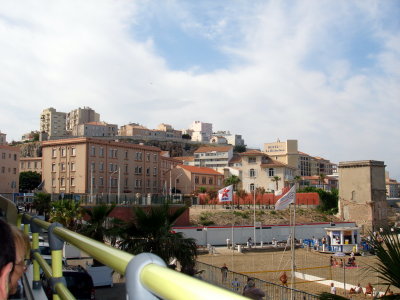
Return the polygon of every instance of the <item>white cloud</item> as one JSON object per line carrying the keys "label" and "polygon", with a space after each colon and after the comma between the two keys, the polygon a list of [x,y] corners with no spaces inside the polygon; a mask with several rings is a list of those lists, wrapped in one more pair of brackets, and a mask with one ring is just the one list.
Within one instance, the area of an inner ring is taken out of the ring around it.
{"label": "white cloud", "polygon": [[[188,127],[195,119],[213,123],[215,129],[224,129],[243,135],[248,145],[261,147],[264,142],[280,139],[298,139],[301,151],[325,157],[335,162],[346,160],[371,159],[384,160],[393,174],[400,179],[400,162],[396,151],[399,139],[399,100],[400,40],[395,30],[384,27],[386,7],[374,1],[365,4],[355,1],[300,1],[296,2],[258,1],[252,8],[246,1],[235,7],[233,1],[227,10],[215,10],[213,6],[200,14],[194,6],[178,1],[165,2],[159,9],[153,2],[117,1],[38,1],[9,2],[0,7],[0,97],[4,116],[0,121],[0,129],[16,140],[23,132],[38,129],[40,110],[52,106],[61,111],[68,111],[80,106],[90,106],[100,113],[103,120],[121,125],[131,122],[138,122],[153,128],[160,122],[169,123],[179,129]],[[189,34],[204,34],[234,63],[225,68],[209,72],[195,73],[196,68],[178,71],[168,69],[166,59],[157,54],[160,46],[154,36],[137,39],[140,27],[150,26],[145,20],[154,13],[161,22],[170,22],[174,12],[177,17],[175,21]],[[371,23],[370,34],[381,46],[380,52],[370,54],[374,63],[361,69],[353,68],[353,57],[345,55],[347,46],[352,40],[338,40],[336,34],[347,29],[351,36],[357,34],[357,19],[364,25]],[[164,11],[168,20],[162,20]]]}

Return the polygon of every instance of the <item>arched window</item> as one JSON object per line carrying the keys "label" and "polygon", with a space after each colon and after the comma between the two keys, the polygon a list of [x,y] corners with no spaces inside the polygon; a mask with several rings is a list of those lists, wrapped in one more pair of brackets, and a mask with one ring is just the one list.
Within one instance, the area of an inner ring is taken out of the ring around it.
{"label": "arched window", "polygon": [[250,186],[250,191],[253,192],[254,192],[255,187],[254,183],[251,183]]}

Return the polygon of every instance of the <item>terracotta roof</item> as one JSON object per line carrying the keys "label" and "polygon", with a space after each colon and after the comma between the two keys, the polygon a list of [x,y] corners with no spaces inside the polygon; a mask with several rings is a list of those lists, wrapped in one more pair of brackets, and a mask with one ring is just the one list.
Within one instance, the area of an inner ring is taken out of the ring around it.
{"label": "terracotta roof", "polygon": [[188,171],[192,173],[202,174],[215,175],[219,175],[223,176],[224,175],[220,173],[213,169],[205,167],[200,167],[183,165],[179,165],[179,167]]}
{"label": "terracotta roof", "polygon": [[229,162],[229,164],[234,163],[241,162],[241,157],[240,155],[235,153]]}
{"label": "terracotta roof", "polygon": [[101,125],[102,126],[107,125],[107,124],[103,122],[98,122],[94,121],[92,122],[88,122],[84,124],[95,125]]}
{"label": "terracotta roof", "polygon": [[310,156],[309,154],[299,151],[298,152],[299,155]]}
{"label": "terracotta roof", "polygon": [[259,155],[263,155],[267,156],[268,155],[258,150],[249,150],[251,151],[247,151],[239,154],[242,156],[250,156]]}
{"label": "terracotta roof", "polygon": [[21,150],[17,147],[6,145],[0,145],[0,149],[5,149],[13,151],[15,151],[19,152]]}
{"label": "terracotta roof", "polygon": [[122,147],[133,148],[145,150],[149,150],[161,152],[161,149],[157,147],[152,146],[148,146],[131,143],[125,143],[127,142],[109,140],[105,139],[100,139],[83,137],[79,137],[77,138],[71,138],[54,140],[44,141],[42,142],[42,146],[45,147],[49,147],[63,145],[72,144],[93,143],[105,145],[110,145]]}
{"label": "terracotta roof", "polygon": [[278,161],[271,159],[270,160],[270,161],[266,163],[262,163],[260,166],[263,168],[278,167],[283,167],[293,169],[297,169],[295,168],[290,166],[284,163],[282,163]]}
{"label": "terracotta roof", "polygon": [[211,152],[215,151],[216,152],[227,152],[234,148],[231,146],[222,146],[216,147],[204,146],[199,148],[194,152],[196,153],[200,153]]}

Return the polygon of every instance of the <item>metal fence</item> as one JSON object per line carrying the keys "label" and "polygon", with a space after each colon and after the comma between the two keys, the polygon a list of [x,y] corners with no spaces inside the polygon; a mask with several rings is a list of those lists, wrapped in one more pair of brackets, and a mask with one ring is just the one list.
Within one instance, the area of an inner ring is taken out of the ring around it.
{"label": "metal fence", "polygon": [[317,295],[279,285],[275,283],[255,278],[244,274],[231,271],[228,271],[225,276],[220,267],[213,266],[202,262],[197,262],[197,269],[199,272],[197,277],[208,282],[232,291],[238,294],[242,294],[244,288],[249,278],[253,279],[257,288],[259,288],[265,292],[267,300],[278,299],[318,300],[319,299]]}

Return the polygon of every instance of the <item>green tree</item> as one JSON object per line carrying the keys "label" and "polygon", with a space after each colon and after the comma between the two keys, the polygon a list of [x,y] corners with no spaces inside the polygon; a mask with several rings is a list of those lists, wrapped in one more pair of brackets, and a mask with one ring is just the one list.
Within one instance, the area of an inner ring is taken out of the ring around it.
{"label": "green tree", "polygon": [[183,271],[190,274],[193,272],[197,255],[197,247],[194,239],[183,237],[182,233],[176,233],[172,231],[172,226],[178,218],[187,208],[181,207],[172,212],[168,204],[157,206],[153,206],[147,211],[139,207],[134,208],[134,217],[123,229],[121,235],[121,241],[118,248],[133,254],[138,254],[144,252],[149,252],[159,256],[168,264],[172,259],[176,258],[181,265]]}
{"label": "green tree", "polygon": [[224,183],[226,186],[233,185],[233,190],[236,191],[237,187],[237,186],[240,182],[241,181],[239,177],[235,175],[231,175],[231,176],[225,179],[224,182]]}
{"label": "green tree", "polygon": [[75,200],[71,200],[59,200],[52,203],[52,209],[50,213],[50,222],[57,222],[61,224],[65,227],[71,230],[76,231],[81,223],[82,217],[82,209],[80,206],[80,202],[76,202]]}
{"label": "green tree", "polygon": [[336,214],[338,210],[338,190],[333,188],[331,191],[326,191],[322,189],[314,187],[307,187],[305,188],[300,190],[297,192],[304,193],[314,192],[318,193],[320,201],[318,208],[320,211],[332,214]]}
{"label": "green tree", "polygon": [[258,202],[260,208],[260,205],[263,198],[263,196],[266,192],[265,188],[263,187],[257,187],[256,190],[256,194],[261,195],[261,202],[260,199],[259,198]]}
{"label": "green tree", "polygon": [[369,244],[374,250],[375,254],[377,258],[377,263],[368,267],[369,271],[376,272],[380,275],[377,276],[382,280],[384,285],[392,285],[400,289],[400,242],[398,232],[392,232],[387,229],[381,233],[375,236],[376,235],[371,234],[371,239]]}
{"label": "green tree", "polygon": [[276,191],[280,190],[279,189],[279,182],[281,179],[281,177],[277,176],[272,176],[274,177],[270,180],[274,182],[275,182],[276,186]]}
{"label": "green tree", "polygon": [[302,177],[298,175],[297,175],[295,176],[294,176],[293,180],[296,186],[297,191],[299,188],[299,183],[302,179]]}
{"label": "green tree", "polygon": [[319,177],[319,183],[320,187],[322,184],[322,187],[325,191],[325,181],[326,175],[324,174],[320,174]]}
{"label": "green tree", "polygon": [[36,172],[31,171],[27,171],[25,172],[21,172],[19,176],[19,191],[22,192],[30,192],[37,188],[41,182],[41,174]]}
{"label": "green tree", "polygon": [[47,193],[41,193],[43,192],[39,193],[36,193],[34,197],[33,204],[34,208],[35,208],[38,215],[44,215],[45,219],[48,220],[48,216],[51,208],[51,195]]}
{"label": "green tree", "polygon": [[246,145],[236,145],[235,147],[234,145],[233,151],[236,153],[242,153],[246,151]]}

